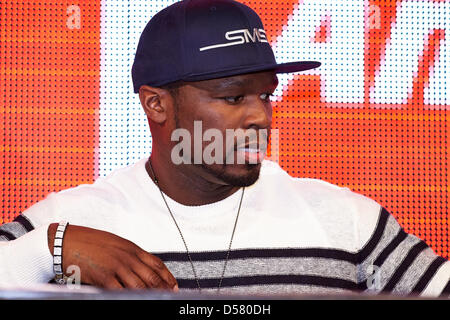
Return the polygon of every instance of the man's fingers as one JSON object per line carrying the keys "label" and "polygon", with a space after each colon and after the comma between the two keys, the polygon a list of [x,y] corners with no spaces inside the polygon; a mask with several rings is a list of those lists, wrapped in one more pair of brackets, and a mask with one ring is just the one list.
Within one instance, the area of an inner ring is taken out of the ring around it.
{"label": "man's fingers", "polygon": [[123,289],[123,287],[117,279],[118,278],[113,277],[109,277],[103,284],[104,289],[113,290]]}
{"label": "man's fingers", "polygon": [[146,283],[130,269],[126,268],[122,267],[124,268],[119,268],[117,271],[117,276],[125,288],[134,289],[143,289],[147,287]]}
{"label": "man's fingers", "polygon": [[142,280],[146,283],[149,288],[155,288],[164,289],[169,290],[167,289],[172,289],[158,274],[148,269],[147,269],[144,274],[139,274]]}
{"label": "man's fingers", "polygon": [[159,275],[160,272],[154,266],[152,267],[144,263],[138,258],[136,256],[136,261],[132,261],[132,267],[134,272],[146,283],[148,287],[152,288],[169,289],[173,289],[173,285],[170,284]]}
{"label": "man's fingers", "polygon": [[175,278],[164,263],[157,257],[148,253],[143,250],[138,250],[137,255],[140,260],[154,271],[167,285],[169,289],[173,289],[177,291],[178,290],[178,286],[177,282]]}

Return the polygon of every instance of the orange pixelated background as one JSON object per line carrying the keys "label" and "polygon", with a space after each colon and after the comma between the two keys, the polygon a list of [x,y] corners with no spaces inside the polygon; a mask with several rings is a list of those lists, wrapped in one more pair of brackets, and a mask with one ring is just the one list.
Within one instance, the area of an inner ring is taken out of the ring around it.
{"label": "orange pixelated background", "polygon": [[[286,87],[281,98],[274,103],[274,127],[280,130],[280,165],[293,176],[317,178],[342,186],[346,186],[377,201],[391,212],[408,233],[412,233],[424,240],[441,256],[449,258],[449,216],[448,212],[449,178],[448,169],[449,105],[429,105],[423,97],[442,45],[450,41],[445,29],[433,28],[426,37],[424,46],[417,58],[418,68],[414,71],[413,86],[406,102],[401,104],[377,103],[369,97],[390,41],[391,32],[401,0],[366,0],[365,8],[379,8],[379,24],[376,29],[364,28],[364,100],[357,103],[326,102],[321,95],[324,79],[320,74],[296,75]],[[10,221],[25,209],[51,192],[94,181],[98,177],[99,113],[101,62],[101,2],[83,0],[76,3],[49,1],[34,2],[28,1],[1,1],[0,8],[0,69],[1,117],[0,132],[2,169],[0,175],[2,190],[0,224]],[[269,4],[265,1],[242,1],[256,10],[261,16],[269,39],[273,44],[282,33],[296,9],[303,1],[277,1]],[[333,17],[325,17],[312,35],[315,42],[327,42],[333,34]],[[67,8],[75,4],[82,10],[81,28],[73,28],[73,13]],[[366,11],[366,19],[373,19],[371,12]]]}
{"label": "orange pixelated background", "polygon": [[0,151],[2,167],[0,173],[0,179],[2,191],[0,223],[5,223],[10,221],[33,203],[45,197],[48,193],[84,183],[92,183],[95,178],[95,158],[94,153],[98,138],[97,119],[99,101],[100,53],[100,3],[95,1],[78,1],[78,5],[83,11],[82,29],[70,28],[67,10],[73,3],[65,1],[2,1],[0,3],[0,96],[0,138],[1,144]]}

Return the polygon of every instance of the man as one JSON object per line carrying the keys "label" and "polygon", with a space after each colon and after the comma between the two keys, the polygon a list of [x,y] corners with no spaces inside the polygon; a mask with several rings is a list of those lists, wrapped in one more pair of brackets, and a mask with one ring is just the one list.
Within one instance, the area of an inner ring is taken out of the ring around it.
{"label": "man", "polygon": [[[132,71],[134,86],[148,119],[152,135],[152,156],[97,181],[92,185],[85,185],[53,194],[28,209],[13,222],[0,227],[0,237],[5,241],[0,243],[0,285],[26,285],[49,281],[55,277],[58,283],[64,283],[63,273],[70,276],[69,266],[78,266],[83,283],[110,289],[121,288],[159,288],[172,290],[255,293],[346,293],[353,292],[438,295],[450,294],[450,263],[432,252],[422,240],[405,233],[392,216],[376,202],[348,190],[317,180],[292,178],[276,164],[263,159],[272,119],[270,97],[277,85],[277,73],[300,71],[318,67],[320,63],[304,61],[277,65],[259,17],[249,8],[237,2],[225,0],[192,0],[179,2],[163,10],[153,17],[141,35]],[[232,130],[232,143],[219,142]],[[218,144],[207,152],[213,137]],[[188,147],[180,147],[179,136]]]}

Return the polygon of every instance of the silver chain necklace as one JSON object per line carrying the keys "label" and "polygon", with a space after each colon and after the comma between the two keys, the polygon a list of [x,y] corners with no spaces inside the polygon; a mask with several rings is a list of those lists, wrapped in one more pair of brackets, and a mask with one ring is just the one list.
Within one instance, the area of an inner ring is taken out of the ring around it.
{"label": "silver chain necklace", "polygon": [[[181,238],[184,244],[187,255],[190,262],[197,286],[200,292],[201,288],[196,272],[193,261],[191,257],[189,249],[179,226],[171,210],[161,189],[157,178],[155,174],[149,159],[146,163],[145,167],[146,167],[147,172],[150,176],[155,182],[161,194],[163,200],[177,228]],[[238,209],[233,229],[231,237],[228,248],[227,254],[222,272],[221,278],[220,278],[217,291],[219,291],[221,287],[225,273],[231,250],[232,243],[236,228],[243,198],[245,189],[245,187],[243,187]]]}

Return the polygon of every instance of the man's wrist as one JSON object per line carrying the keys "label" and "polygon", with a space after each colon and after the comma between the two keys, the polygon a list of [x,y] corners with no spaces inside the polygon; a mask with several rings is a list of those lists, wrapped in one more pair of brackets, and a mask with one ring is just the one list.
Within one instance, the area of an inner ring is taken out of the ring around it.
{"label": "man's wrist", "polygon": [[48,247],[51,254],[53,255],[54,249],[54,240],[56,232],[58,225],[58,223],[53,223],[49,225],[48,230]]}
{"label": "man's wrist", "polygon": [[66,278],[64,274],[63,263],[63,249],[64,235],[69,222],[63,221],[58,224],[55,234],[54,238],[53,251],[53,263],[55,278],[56,283],[61,284],[66,284]]}

